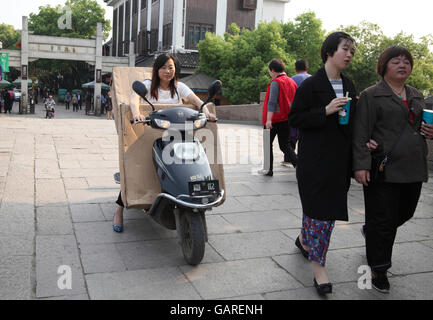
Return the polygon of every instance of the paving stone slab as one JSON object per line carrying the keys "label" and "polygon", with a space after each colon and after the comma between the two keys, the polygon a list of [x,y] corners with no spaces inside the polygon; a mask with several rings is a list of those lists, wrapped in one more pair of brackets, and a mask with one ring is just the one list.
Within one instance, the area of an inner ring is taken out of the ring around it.
{"label": "paving stone slab", "polygon": [[191,284],[185,277],[179,269],[175,267],[165,268],[129,271],[118,273],[107,273],[86,275],[86,280],[90,299],[95,300],[199,300],[201,298]]}
{"label": "paving stone slab", "polygon": [[227,183],[225,184],[226,188],[227,196],[231,196],[234,197],[238,196],[255,195],[255,196],[259,195],[259,193],[255,191],[246,184],[242,183]]}
{"label": "paving stone slab", "polygon": [[[260,195],[288,195],[295,191],[296,190],[297,192],[297,187],[294,183],[284,182],[280,183],[276,182],[265,182],[261,183],[247,184],[249,185],[247,186],[256,192]],[[298,203],[292,198],[288,197],[288,202],[292,201],[293,202]]]}
{"label": "paving stone slab", "polygon": [[271,195],[253,196],[237,197],[237,200],[242,204],[248,207],[253,211],[268,210],[278,210],[285,209],[298,208],[296,209],[302,208],[301,202],[300,202],[299,198],[287,194],[285,195]]}
{"label": "paving stone slab", "polygon": [[241,300],[252,301],[265,300],[265,298],[260,294],[254,294],[256,295],[238,296],[234,297],[230,297],[219,299],[220,300],[228,300],[243,301]]}
{"label": "paving stone slab", "polygon": [[69,208],[65,206],[57,206],[55,207],[39,207],[36,209],[37,225],[37,231],[38,235],[60,235],[73,234],[73,230]]}
{"label": "paving stone slab", "polygon": [[126,271],[126,267],[122,260],[118,250],[114,244],[108,244],[90,245],[80,244],[80,254],[85,274],[97,273],[101,273],[118,272]]}
{"label": "paving stone slab", "polygon": [[60,172],[59,167],[57,161],[54,161],[50,159],[36,159],[35,162],[35,178],[38,179],[53,179],[60,178]]}
{"label": "paving stone slab", "polygon": [[117,199],[118,193],[118,189],[94,189],[89,188],[87,189],[67,189],[66,192],[69,203],[73,204],[77,204],[94,203],[92,204],[101,203],[113,203]]}
{"label": "paving stone slab", "polygon": [[293,247],[291,239],[279,231],[270,231],[266,232],[259,232],[234,234],[214,235],[209,236],[209,242],[222,257],[227,260],[240,260],[245,259],[267,257],[275,255],[285,254]]}
{"label": "paving stone slab", "polygon": [[[184,259],[181,247],[179,244],[177,239],[163,239],[161,240],[143,241],[137,242],[117,243],[116,246],[124,264],[125,264],[128,270],[147,269],[186,265],[187,263]],[[205,254],[201,263],[202,264],[219,262],[224,261],[215,251],[212,247],[206,244],[205,249]]]}
{"label": "paving stone slab", "polygon": [[0,234],[0,256],[6,257],[9,256],[25,256],[25,255],[29,256],[33,255],[34,251],[34,232],[28,232],[30,233],[25,233],[17,235],[13,234]]}
{"label": "paving stone slab", "polygon": [[105,188],[116,189],[120,189],[120,186],[115,182],[113,177],[114,173],[118,171],[118,169],[114,169],[111,175],[106,177],[87,177],[86,179],[88,184],[90,188]]}
{"label": "paving stone slab", "polygon": [[396,277],[390,277],[389,280],[391,289],[389,294],[384,294],[380,293],[373,289],[372,288],[371,292],[377,299],[384,300],[433,300],[433,273],[420,273],[416,274]]}
{"label": "paving stone slab", "polygon": [[[339,283],[346,282],[357,281],[362,274],[358,274],[358,268],[363,265],[367,264],[365,256],[365,248],[352,248],[350,249],[346,249],[332,250],[328,251],[326,263],[326,267],[329,279],[333,283]],[[305,286],[308,287],[313,286],[313,276],[311,263],[300,254],[275,256],[273,258],[277,263]]]}
{"label": "paving stone slab", "polygon": [[274,230],[282,230],[292,228],[298,228],[301,226],[302,220],[293,215],[287,211],[281,210],[276,210],[272,211],[252,212],[244,213],[226,214],[222,215],[224,219],[237,228],[243,232],[265,231]]}
{"label": "paving stone slab", "polygon": [[433,232],[432,234],[433,226],[431,223],[432,219],[427,219],[429,220],[423,219],[412,219],[407,222],[402,226],[398,228],[397,234],[395,242],[419,241],[423,241],[433,239]]}
{"label": "paving stone slab", "polygon": [[[128,209],[124,208],[123,219],[126,220],[133,220],[148,219],[149,217],[146,213],[145,211],[137,209]],[[114,216],[114,215],[117,205],[115,202],[117,199],[117,195],[116,197],[112,202],[102,203],[99,204],[102,210],[104,216],[107,221],[112,221]]]}
{"label": "paving stone slab", "polygon": [[63,160],[59,160],[59,165],[60,169],[77,169],[81,168],[80,163],[78,160],[67,160],[61,159]]}
{"label": "paving stone slab", "polygon": [[86,222],[105,221],[105,218],[102,212],[102,210],[99,204],[71,204],[70,207],[72,216],[72,220],[74,223],[79,222]]}
{"label": "paving stone slab", "polygon": [[64,178],[63,180],[66,189],[88,189],[89,187],[85,178]]}
{"label": "paving stone slab", "polygon": [[[36,294],[37,298],[71,295],[83,294],[86,293],[84,278],[75,237],[71,235],[55,236],[36,236]],[[64,273],[58,273],[59,267],[64,265],[71,267],[72,283],[72,289],[59,289],[58,282]]]}
{"label": "paving stone slab", "polygon": [[189,266],[182,266],[180,267],[188,279],[204,299],[215,299],[258,294],[265,292],[293,289],[303,286],[269,258],[255,259],[223,262],[219,263],[203,264],[196,268]]}
{"label": "paving stone slab", "polygon": [[87,294],[81,294],[83,295],[79,295],[63,296],[52,297],[46,298],[42,298],[36,300],[89,300],[89,298]]}
{"label": "paving stone slab", "polygon": [[35,228],[35,212],[33,204],[19,203],[15,203],[7,202],[3,201],[1,204],[0,211],[0,234],[6,235],[13,234],[18,235],[25,234],[29,234],[33,235]]}
{"label": "paving stone slab", "polygon": [[62,179],[36,179],[36,206],[63,206],[67,204],[67,200],[64,185]]}
{"label": "paving stone slab", "polygon": [[206,223],[207,227],[208,235],[218,234],[237,233],[241,232],[239,229],[232,225],[223,218],[222,216],[218,215],[206,215]]}
{"label": "paving stone slab", "polygon": [[94,244],[125,242],[135,241],[152,240],[159,239],[159,236],[148,222],[143,220],[124,220],[124,232],[120,233],[113,232],[111,221],[101,222],[97,222],[75,223],[74,226],[77,240],[80,245],[85,244],[89,245]]}
{"label": "paving stone slab", "polygon": [[0,255],[0,300],[28,300],[33,297],[32,274],[32,264],[33,256],[4,256]]}
{"label": "paving stone slab", "polygon": [[277,292],[265,293],[264,296],[266,300],[377,300],[377,297],[369,290],[363,290],[359,289],[357,283],[351,282],[352,283],[337,284],[333,284],[333,293],[324,297],[319,296],[315,288],[313,287],[296,289]]}
{"label": "paving stone slab", "polygon": [[221,206],[213,208],[212,210],[206,213],[211,215],[214,214],[230,213],[243,212],[247,212],[251,211],[250,207],[248,206],[243,205],[238,199],[238,197],[235,197],[229,194],[225,201]]}
{"label": "paving stone slab", "polygon": [[433,249],[419,243],[415,242],[410,242],[408,243],[398,243],[394,245],[393,249],[392,262],[392,267],[388,270],[394,275],[403,275],[416,273],[420,273],[433,272]]}

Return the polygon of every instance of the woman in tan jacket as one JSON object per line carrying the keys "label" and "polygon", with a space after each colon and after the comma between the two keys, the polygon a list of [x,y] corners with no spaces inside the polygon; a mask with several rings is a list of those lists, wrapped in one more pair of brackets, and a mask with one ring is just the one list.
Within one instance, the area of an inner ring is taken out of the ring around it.
{"label": "woman in tan jacket", "polygon": [[[433,125],[422,124],[422,117],[425,106],[423,95],[416,89],[405,84],[412,71],[413,65],[413,58],[408,50],[398,45],[387,49],[379,57],[377,67],[378,74],[382,76],[382,80],[376,85],[365,90],[360,96],[354,122],[353,159],[353,168],[355,172],[355,179],[364,186],[365,212],[366,223],[362,231],[366,239],[366,250],[368,263],[372,270],[372,286],[377,290],[383,293],[389,293],[390,286],[387,276],[387,271],[391,266],[392,249],[398,228],[413,217],[421,193],[422,183],[427,181],[428,177],[427,156],[427,147],[425,139],[433,139]],[[372,179],[371,173],[373,156],[382,160],[384,165],[383,175],[381,179]],[[376,149],[372,153],[365,143],[371,139],[377,142]]]}

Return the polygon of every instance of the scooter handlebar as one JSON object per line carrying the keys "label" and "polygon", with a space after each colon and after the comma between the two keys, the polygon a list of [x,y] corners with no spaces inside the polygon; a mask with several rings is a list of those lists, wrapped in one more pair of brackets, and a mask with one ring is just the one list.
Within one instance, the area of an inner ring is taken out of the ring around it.
{"label": "scooter handlebar", "polygon": [[136,121],[133,119],[130,120],[131,125],[132,124],[136,124],[141,123],[149,125],[151,122],[150,118],[147,118],[143,121]]}

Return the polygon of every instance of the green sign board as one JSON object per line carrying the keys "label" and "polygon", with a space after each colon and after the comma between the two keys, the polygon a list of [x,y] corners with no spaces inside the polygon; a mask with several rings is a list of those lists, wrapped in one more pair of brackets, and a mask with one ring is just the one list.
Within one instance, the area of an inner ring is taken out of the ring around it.
{"label": "green sign board", "polygon": [[9,72],[9,53],[0,53],[0,62],[2,69],[3,72]]}

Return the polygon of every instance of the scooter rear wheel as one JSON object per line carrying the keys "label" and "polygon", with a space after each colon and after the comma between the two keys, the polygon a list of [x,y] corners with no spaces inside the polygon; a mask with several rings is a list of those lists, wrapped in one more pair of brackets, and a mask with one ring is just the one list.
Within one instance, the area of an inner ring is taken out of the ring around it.
{"label": "scooter rear wheel", "polygon": [[195,266],[199,264],[202,260],[204,255],[205,249],[205,230],[202,219],[200,213],[196,213],[189,211],[185,211],[180,218],[181,235],[182,239],[181,244],[184,257],[188,264]]}

